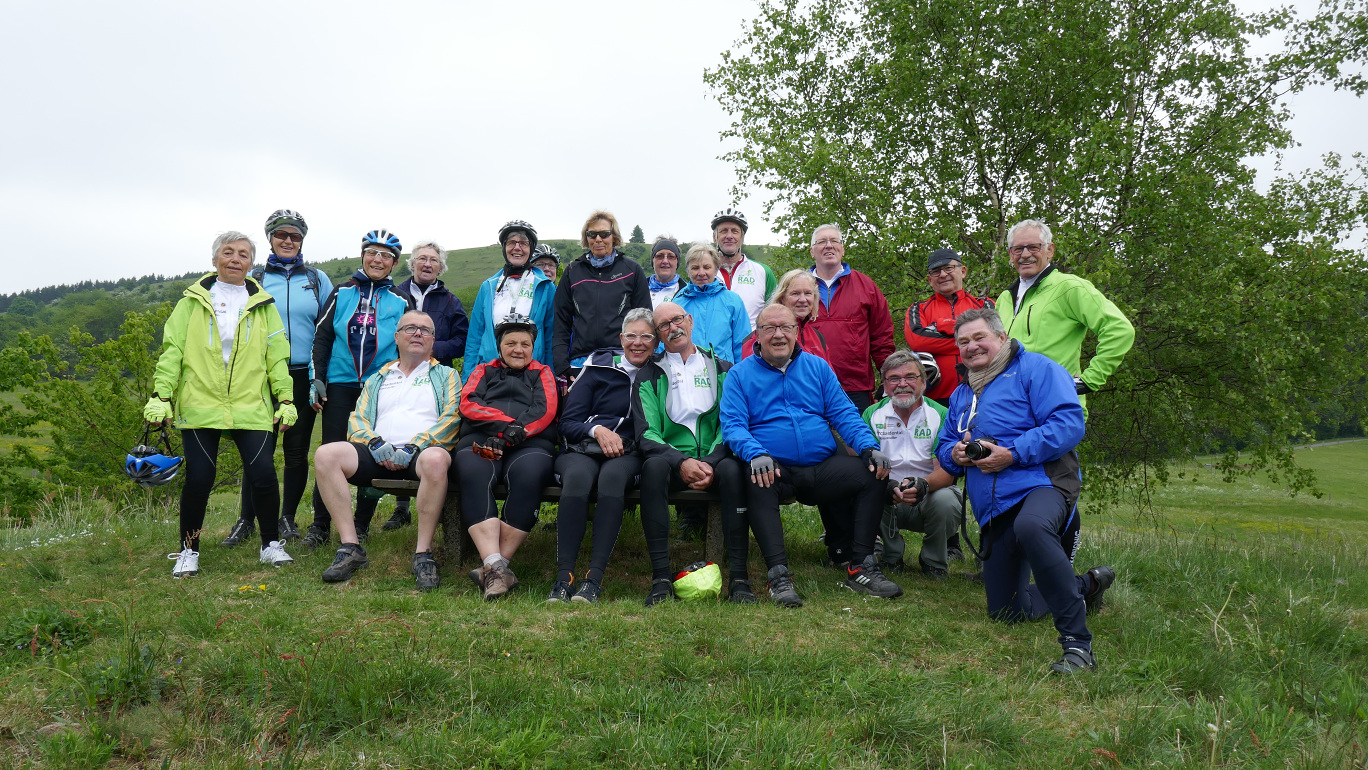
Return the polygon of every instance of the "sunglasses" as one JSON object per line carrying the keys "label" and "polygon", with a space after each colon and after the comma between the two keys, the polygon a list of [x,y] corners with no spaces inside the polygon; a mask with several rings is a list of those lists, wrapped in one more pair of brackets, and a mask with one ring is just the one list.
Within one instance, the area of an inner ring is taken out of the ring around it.
{"label": "sunglasses", "polygon": [[301,244],[304,236],[298,233],[282,231],[277,231],[271,235],[272,237],[284,241],[288,241]]}
{"label": "sunglasses", "polygon": [[594,239],[610,239],[614,236],[612,230],[600,231],[596,231],[590,230],[585,233],[587,239],[591,240]]}

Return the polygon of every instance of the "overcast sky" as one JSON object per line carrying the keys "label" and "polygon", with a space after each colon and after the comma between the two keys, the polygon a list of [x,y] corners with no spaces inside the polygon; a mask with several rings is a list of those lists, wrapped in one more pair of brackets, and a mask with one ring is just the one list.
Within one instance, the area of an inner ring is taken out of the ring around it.
{"label": "overcast sky", "polygon": [[[270,211],[287,206],[303,213],[311,226],[304,255],[315,260],[354,255],[363,232],[384,226],[408,244],[433,237],[449,249],[490,244],[504,220],[526,218],[546,237],[572,238],[590,210],[604,206],[625,226],[701,240],[713,212],[731,203],[732,170],[718,158],[728,117],[710,96],[701,76],[737,38],[755,6],[745,0],[550,2],[279,2],[184,3],[128,0],[119,3],[2,0],[7,42],[0,50],[0,88],[7,112],[0,126],[0,226],[24,252],[0,278],[0,293],[75,281],[207,269],[214,234],[241,229],[261,242],[261,226]],[[1320,92],[1297,98],[1293,130],[1305,147],[1289,155],[1288,166],[1313,164],[1324,150],[1358,151],[1368,108],[1350,95]],[[777,240],[761,217],[762,199],[739,200],[751,220],[750,242]]]}

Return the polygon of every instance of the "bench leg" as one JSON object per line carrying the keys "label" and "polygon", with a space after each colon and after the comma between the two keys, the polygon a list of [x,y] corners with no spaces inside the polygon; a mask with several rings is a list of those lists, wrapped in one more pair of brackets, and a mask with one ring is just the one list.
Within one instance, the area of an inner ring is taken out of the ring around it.
{"label": "bench leg", "polygon": [[721,516],[721,503],[717,501],[708,502],[708,516],[705,543],[705,559],[721,565],[724,551],[723,544],[723,536]]}
{"label": "bench leg", "polygon": [[459,570],[463,559],[463,545],[468,536],[462,524],[459,491],[449,491],[444,502],[441,518],[441,524],[443,531],[443,548],[444,564],[450,568]]}

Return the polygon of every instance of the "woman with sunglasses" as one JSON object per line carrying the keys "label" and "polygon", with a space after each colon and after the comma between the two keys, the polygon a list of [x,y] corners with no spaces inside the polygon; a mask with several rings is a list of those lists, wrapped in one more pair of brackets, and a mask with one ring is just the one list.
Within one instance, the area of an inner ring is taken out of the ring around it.
{"label": "woman with sunglasses", "polygon": [[591,352],[601,348],[616,347],[623,321],[631,308],[652,308],[647,276],[640,265],[617,250],[624,243],[616,217],[606,211],[594,211],[587,219],[581,231],[581,245],[587,250],[565,269],[554,298],[553,358],[555,374],[572,379]]}

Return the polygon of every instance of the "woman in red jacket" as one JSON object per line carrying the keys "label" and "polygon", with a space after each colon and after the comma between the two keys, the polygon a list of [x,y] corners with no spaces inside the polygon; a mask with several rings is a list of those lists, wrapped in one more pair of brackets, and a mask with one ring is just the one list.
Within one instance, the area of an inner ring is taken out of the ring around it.
{"label": "woman in red jacket", "polygon": [[[794,269],[781,276],[769,303],[786,305],[794,312],[799,324],[798,337],[799,343],[804,352],[811,353],[827,361],[828,351],[825,338],[811,322],[817,318],[820,306],[816,278],[809,271]],[[743,345],[743,358],[755,353],[755,335],[753,331]]]}

